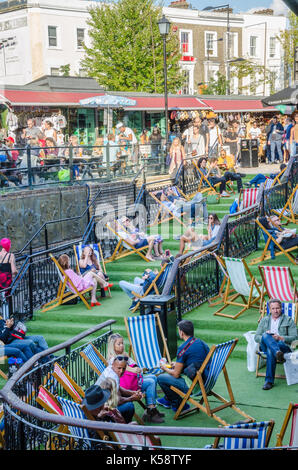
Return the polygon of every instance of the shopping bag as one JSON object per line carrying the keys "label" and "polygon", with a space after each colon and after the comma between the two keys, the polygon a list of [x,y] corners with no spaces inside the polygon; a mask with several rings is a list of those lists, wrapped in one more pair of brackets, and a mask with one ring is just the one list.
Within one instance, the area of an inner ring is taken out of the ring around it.
{"label": "shopping bag", "polygon": [[295,351],[290,353],[288,353],[284,354],[284,359],[285,357],[286,361],[284,364],[284,369],[286,377],[287,385],[291,385],[296,384],[298,383],[298,350]]}
{"label": "shopping bag", "polygon": [[259,346],[256,342],[254,338],[256,332],[254,331],[248,331],[247,333],[243,334],[247,341],[247,367],[248,371],[252,372],[256,371],[257,360],[257,356],[256,352],[257,352]]}

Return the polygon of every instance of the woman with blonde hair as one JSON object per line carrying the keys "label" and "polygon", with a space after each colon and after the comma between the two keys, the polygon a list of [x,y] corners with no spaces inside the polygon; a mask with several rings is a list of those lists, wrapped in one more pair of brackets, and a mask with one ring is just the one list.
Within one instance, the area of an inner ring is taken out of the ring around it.
{"label": "woman with blonde hair", "polygon": [[185,159],[185,151],[183,146],[178,136],[173,139],[173,141],[169,151],[170,158],[169,173],[174,178],[176,174],[182,162],[183,163]]}
{"label": "woman with blonde hair", "polygon": [[137,365],[133,359],[129,357],[127,353],[125,353],[124,340],[122,336],[118,333],[115,333],[110,336],[108,340],[107,359],[111,365],[115,357],[122,358],[124,357],[127,364],[126,370],[120,379],[120,386],[123,388],[127,388],[130,373],[131,374],[137,374],[142,380],[142,384],[138,387],[141,391],[146,393],[146,406],[147,408],[142,418],[145,422],[160,423],[164,422],[164,414],[159,412],[156,406],[156,399],[157,395],[156,390],[157,380],[156,376],[149,374],[143,376],[142,371]]}
{"label": "woman with blonde hair", "polygon": [[97,416],[98,420],[126,424],[125,420],[118,409],[117,409],[119,398],[117,387],[117,385],[114,379],[108,377],[103,381],[101,383],[101,388],[110,392],[110,396],[104,404],[104,406]]}

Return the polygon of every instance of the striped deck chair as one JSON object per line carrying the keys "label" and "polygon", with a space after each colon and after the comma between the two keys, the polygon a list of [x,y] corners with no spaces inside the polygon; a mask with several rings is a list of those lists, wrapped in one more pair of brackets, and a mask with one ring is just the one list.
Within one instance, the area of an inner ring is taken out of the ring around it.
{"label": "striped deck chair", "polygon": [[[149,227],[173,220],[175,220],[185,228],[188,226],[183,222],[182,218],[185,214],[184,212],[180,213],[173,210],[166,205],[165,202],[160,200],[159,198],[163,190],[159,190],[157,191],[149,191],[149,194],[159,207],[156,215],[153,222],[149,226]],[[168,199],[166,202],[170,202]],[[178,196],[181,197],[181,195]]]}
{"label": "striped deck chair", "polygon": [[[49,413],[58,415],[63,416],[64,414],[60,405],[58,401],[55,396],[44,387],[40,385],[38,394],[36,398],[36,402]],[[63,425],[59,425],[57,429],[57,433],[58,432],[69,434],[69,431],[67,426]],[[55,447],[54,443],[52,443],[50,448],[54,449]]]}
{"label": "striped deck chair", "polygon": [[91,307],[85,298],[85,294],[91,292],[92,286],[82,291],[78,291],[71,280],[66,274],[54,256],[50,253],[49,255],[53,262],[54,262],[59,280],[60,281],[56,298],[43,306],[41,310],[42,312],[46,312],[67,302],[75,298],[79,297],[87,308],[91,310]]}
{"label": "striped deck chair", "polygon": [[[221,424],[225,426],[230,425],[215,413],[218,411],[227,408],[231,408],[238,413],[251,421],[256,421],[237,407],[234,397],[226,368],[226,363],[239,340],[237,338],[217,345],[212,346],[201,367],[197,372],[195,377],[192,381],[185,376],[185,380],[189,387],[188,391],[185,393],[172,385],[170,389],[177,393],[182,399],[181,403],[173,419],[177,419],[187,415],[195,410],[202,411]],[[228,400],[218,394],[213,390],[221,372],[223,372],[229,398]],[[212,409],[212,405],[209,401],[210,395],[217,400],[216,406]],[[188,401],[193,407],[184,412],[182,410]],[[203,381],[203,375],[206,370],[206,379]],[[218,401],[221,404],[218,406]]]}
{"label": "striped deck chair", "polygon": [[280,431],[277,435],[276,447],[282,447],[286,432],[291,419],[292,419],[291,425],[291,429],[289,438],[289,442],[288,446],[297,448],[298,446],[298,404],[290,403],[287,411]]}
{"label": "striped deck chair", "polygon": [[[288,303],[282,302],[282,314],[289,316],[297,325],[297,305],[294,303]],[[257,356],[256,373],[256,377],[265,377],[266,375],[265,373],[258,371],[265,365],[267,358],[266,352],[261,351],[259,347],[256,352]],[[260,319],[261,319],[265,316],[270,314],[269,302],[265,302],[263,308],[263,310]],[[284,374],[275,373],[275,378],[285,379],[286,378]],[[291,345],[292,350],[296,342]]]}
{"label": "striped deck chair", "polygon": [[[227,283],[223,299],[223,306],[213,314],[234,319],[238,318],[244,312],[251,308],[259,309],[260,306],[261,292],[257,281],[249,269],[245,260],[236,258],[223,257],[222,260],[224,263],[228,277]],[[243,307],[238,313],[234,314],[222,313],[223,310],[230,306]],[[242,303],[236,300],[241,297],[243,301]],[[234,290],[236,294],[232,294],[231,285]],[[249,277],[249,282],[247,279],[247,274]]]}
{"label": "striped deck chair", "polygon": [[0,451],[2,448],[3,450],[5,446],[4,433],[4,428],[5,430],[4,423],[4,411],[1,411],[0,414]]}
{"label": "striped deck chair", "polygon": [[238,205],[239,207],[239,211],[244,210],[256,204],[259,188],[243,188],[240,190],[239,197]]}
{"label": "striped deck chair", "polygon": [[290,267],[284,266],[259,266],[259,270],[261,275],[262,280],[261,307],[262,308],[265,295],[266,295],[271,299],[277,299],[283,302],[297,303],[298,299],[297,294],[297,288]]}
{"label": "striped deck chair", "polygon": [[[89,244],[87,245],[81,243],[73,246],[75,256],[76,264],[76,269],[78,274],[82,274],[79,264],[79,262],[81,258],[83,249],[87,246],[91,247],[97,259],[97,261],[99,265],[104,273],[105,274],[107,274],[106,270],[105,261],[103,255],[102,249],[100,243]],[[111,298],[111,293],[109,288],[108,290],[109,291],[109,295]]]}
{"label": "striped deck chair", "polygon": [[107,366],[108,364],[106,360],[98,350],[92,343],[89,343],[80,353],[80,354],[89,365],[96,373],[97,375],[101,375],[101,374]]}
{"label": "striped deck chair", "polygon": [[144,261],[149,262],[149,261],[143,253],[143,251],[148,249],[148,245],[141,248],[136,248],[130,243],[125,239],[125,234],[124,230],[119,231],[118,228],[116,230],[116,223],[109,222],[105,225],[108,229],[118,241],[113,253],[110,258],[106,259],[106,263],[108,263],[118,259],[120,259],[133,254],[136,254],[141,257]]}
{"label": "striped deck chair", "polygon": [[[256,429],[258,432],[258,437],[250,439],[248,438],[243,438],[235,437],[237,438],[228,437],[224,438],[223,449],[226,450],[256,449],[268,448],[270,440],[275,423],[272,419],[271,421],[267,421],[248,423],[241,423],[233,425],[228,426],[229,429]],[[216,438],[214,442],[213,448],[218,448],[220,438]]]}
{"label": "striped deck chair", "polygon": [[[116,443],[117,443],[117,447],[122,449],[129,450],[157,450],[152,446],[161,446],[161,442],[159,437],[151,434],[142,435],[134,434],[119,432],[109,432],[110,439]],[[146,446],[146,449],[143,447]]]}
{"label": "striped deck chair", "polygon": [[[57,395],[57,400],[61,406],[64,416],[72,418],[83,419],[87,419],[85,414],[80,405],[77,403],[61,397]],[[75,426],[68,426],[70,434],[77,438],[84,439],[85,441],[84,443],[88,449],[91,447],[90,437],[87,429],[83,427]]]}
{"label": "striped deck chair", "polygon": [[[132,351],[136,364],[146,372],[157,375],[163,371],[160,368],[160,359],[165,356],[170,364],[171,360],[168,350],[160,319],[158,314],[151,314],[149,315],[144,315],[132,317],[125,317],[124,319],[130,344],[130,351]],[[163,356],[161,353],[157,333],[157,326],[160,334],[163,346]]]}
{"label": "striped deck chair", "polygon": [[197,163],[194,159],[192,162],[197,172],[199,179],[199,181],[197,191],[203,194],[207,192],[216,192],[220,185],[220,183],[218,183],[213,186],[204,174],[197,164]]}
{"label": "striped deck chair", "polygon": [[293,223],[297,224],[298,222],[298,183],[293,190],[286,203],[283,208],[279,209],[272,209],[272,212],[278,215],[279,219],[280,219],[284,218],[287,222],[288,223]]}
{"label": "striped deck chair", "polygon": [[52,375],[62,386],[76,403],[81,403],[82,399],[84,396],[84,392],[83,390],[69,375],[58,363],[54,363],[54,370],[52,374]]}
{"label": "striped deck chair", "polygon": [[[151,291],[154,290],[154,294],[159,295],[160,295],[165,284],[168,275],[172,267],[173,263],[174,262],[170,262],[165,264],[161,267],[161,268],[159,272],[146,291],[143,295],[138,294],[132,291],[132,294],[140,300],[150,294]],[[132,310],[132,313],[139,309],[140,301],[139,300],[136,305]]]}

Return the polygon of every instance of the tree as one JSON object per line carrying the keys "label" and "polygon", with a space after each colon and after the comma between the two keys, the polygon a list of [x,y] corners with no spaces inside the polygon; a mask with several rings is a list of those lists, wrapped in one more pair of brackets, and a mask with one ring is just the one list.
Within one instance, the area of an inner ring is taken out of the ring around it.
{"label": "tree", "polygon": [[[157,22],[161,15],[161,8],[154,5],[153,0],[120,0],[116,3],[108,3],[106,1],[89,9],[90,17],[87,23],[89,27],[90,47],[84,46],[86,55],[81,64],[89,76],[94,78],[103,86],[110,90],[154,92],[163,93],[164,89],[163,56],[163,41],[160,35]],[[167,56],[168,88],[169,92],[175,92],[180,88],[182,81],[182,76],[179,69],[180,52],[178,35],[171,31],[167,38]]]}
{"label": "tree", "polygon": [[63,76],[69,76],[70,74],[70,66],[71,68],[70,64],[65,64],[67,65],[63,65],[59,67],[59,73]]}
{"label": "tree", "polygon": [[[259,86],[265,87],[265,85],[269,83],[272,88],[272,84],[273,76],[269,69],[263,66],[264,65],[259,65],[247,59],[244,59],[239,61],[231,62],[230,77],[238,79],[238,90],[239,94],[245,94],[249,92],[251,94],[255,94]],[[249,77],[250,79],[248,84],[244,85],[244,79]]]}
{"label": "tree", "polygon": [[294,80],[294,59],[295,49],[298,45],[298,17],[291,11],[288,16],[289,27],[278,36],[277,37],[281,44],[283,51],[284,57],[283,59],[284,63],[285,79],[286,85],[289,85],[289,82]]}
{"label": "tree", "polygon": [[210,95],[226,95],[227,93],[228,80],[226,78],[222,73],[218,72],[216,74],[216,78],[210,78],[208,84],[204,89],[203,94]]}

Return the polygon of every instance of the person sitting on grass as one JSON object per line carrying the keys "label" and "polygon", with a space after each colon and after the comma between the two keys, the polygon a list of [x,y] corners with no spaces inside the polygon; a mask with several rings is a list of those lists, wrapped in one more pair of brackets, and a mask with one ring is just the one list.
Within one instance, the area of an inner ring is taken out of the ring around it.
{"label": "person sitting on grass", "polygon": [[138,389],[145,393],[146,406],[146,410],[142,418],[145,422],[160,423],[164,422],[164,414],[159,412],[156,406],[157,392],[156,393],[157,377],[152,374],[143,375],[141,370],[137,365],[133,359],[129,357],[125,351],[123,338],[119,333],[115,333],[109,336],[108,345],[107,358],[111,366],[114,356],[126,356],[128,357],[126,370],[120,379],[120,385],[124,388],[130,383],[129,379],[132,373],[136,378],[138,373],[141,380]]}
{"label": "person sitting on grass", "polygon": [[[58,262],[65,273],[72,282],[76,289],[80,292],[92,287],[91,294],[91,307],[102,305],[96,300],[96,293],[98,281],[98,277],[97,274],[91,271],[87,272],[84,276],[76,274],[70,267],[70,259],[68,255],[63,254],[59,257]],[[72,290],[72,285],[67,286]]]}

